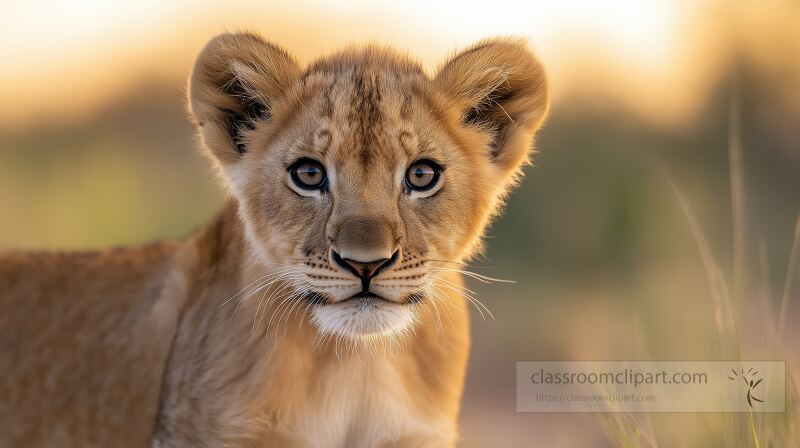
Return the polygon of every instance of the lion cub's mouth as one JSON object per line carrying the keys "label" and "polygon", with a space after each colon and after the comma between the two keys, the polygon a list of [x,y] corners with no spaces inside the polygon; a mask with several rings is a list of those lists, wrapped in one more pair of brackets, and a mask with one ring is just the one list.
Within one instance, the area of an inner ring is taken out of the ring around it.
{"label": "lion cub's mouth", "polygon": [[396,305],[405,305],[417,303],[422,300],[423,296],[419,293],[413,293],[406,296],[400,301],[396,301],[387,299],[370,291],[362,291],[345,299],[337,303],[349,301],[360,301],[365,303],[376,300],[387,302]]}
{"label": "lion cub's mouth", "polygon": [[389,301],[388,300],[380,296],[369,291],[362,291],[352,296],[345,300],[359,300],[357,299],[366,300],[374,299],[385,300]]}
{"label": "lion cub's mouth", "polygon": [[314,305],[332,305],[348,303],[355,304],[384,303],[394,305],[406,305],[418,303],[423,299],[422,293],[412,293],[404,297],[399,301],[391,300],[370,291],[361,291],[361,292],[340,300],[336,301],[327,295],[319,293],[307,293],[304,297],[307,301]]}
{"label": "lion cub's mouth", "polygon": [[419,302],[422,298],[422,294],[411,294],[398,301],[389,299],[369,291],[362,291],[347,298],[334,302],[328,301],[313,308],[312,319],[320,330],[324,333],[355,337],[388,336],[396,335],[406,332],[413,326],[417,319],[417,312],[415,307],[405,306]]}
{"label": "lion cub's mouth", "polygon": [[380,300],[392,303],[397,303],[385,298],[380,296],[370,291],[362,291],[357,294],[353,294],[353,295],[345,299],[340,302],[345,302],[349,300],[355,300],[363,302],[369,302],[375,300]]}

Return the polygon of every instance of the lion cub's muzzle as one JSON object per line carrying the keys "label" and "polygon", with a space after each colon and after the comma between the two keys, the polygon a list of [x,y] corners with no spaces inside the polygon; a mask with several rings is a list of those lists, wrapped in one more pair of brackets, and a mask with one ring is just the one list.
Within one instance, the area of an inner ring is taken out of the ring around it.
{"label": "lion cub's muzzle", "polygon": [[345,272],[353,275],[360,280],[362,290],[351,298],[380,297],[369,289],[373,280],[381,274],[387,272],[400,261],[402,254],[399,244],[402,238],[396,230],[400,227],[383,217],[363,216],[343,218],[335,228],[335,233],[328,239],[331,243],[330,252],[331,264]]}

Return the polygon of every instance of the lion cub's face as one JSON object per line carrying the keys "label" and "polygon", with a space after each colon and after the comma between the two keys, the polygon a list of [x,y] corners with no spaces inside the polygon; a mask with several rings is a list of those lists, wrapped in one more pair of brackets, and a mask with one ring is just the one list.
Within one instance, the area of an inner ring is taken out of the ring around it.
{"label": "lion cub's face", "polygon": [[249,244],[260,262],[294,286],[296,293],[288,299],[310,303],[314,321],[322,332],[358,336],[399,333],[412,327],[418,303],[442,296],[442,291],[452,287],[436,276],[456,268],[475,251],[484,228],[528,154],[531,141],[547,110],[547,92],[541,66],[522,44],[504,40],[484,42],[454,58],[431,80],[417,65],[384,49],[349,50],[313,64],[303,72],[285,52],[250,34],[227,34],[214,39],[199,56],[191,81],[191,106],[206,145],[218,162],[237,201]]}

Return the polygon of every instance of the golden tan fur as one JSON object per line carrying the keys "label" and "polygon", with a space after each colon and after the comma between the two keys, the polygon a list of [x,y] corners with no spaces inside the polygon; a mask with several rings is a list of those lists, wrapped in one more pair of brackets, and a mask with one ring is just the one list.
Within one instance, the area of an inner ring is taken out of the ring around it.
{"label": "golden tan fur", "polygon": [[[467,304],[458,270],[480,247],[480,237],[527,160],[534,134],[547,114],[547,90],[542,66],[520,41],[501,39],[484,41],[450,59],[432,79],[410,59],[377,47],[351,48],[302,68],[285,52],[252,34],[226,34],[213,39],[199,56],[190,81],[190,108],[205,147],[230,192],[230,199],[217,219],[185,240],[139,248],[80,254],[5,254],[0,261],[0,447],[23,446],[294,447],[452,447],[469,346]],[[435,160],[444,166],[439,184],[426,194],[402,183],[409,165],[421,159]],[[320,161],[328,176],[326,187],[308,191],[293,183],[287,171],[301,157]],[[368,281],[342,263],[367,263],[378,258],[385,268]]]}

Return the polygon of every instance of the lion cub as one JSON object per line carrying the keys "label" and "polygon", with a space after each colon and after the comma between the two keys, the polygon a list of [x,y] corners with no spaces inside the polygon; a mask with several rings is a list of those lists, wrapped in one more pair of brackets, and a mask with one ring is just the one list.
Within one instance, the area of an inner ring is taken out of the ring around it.
{"label": "lion cub", "polygon": [[189,89],[190,110],[205,148],[231,196],[218,218],[186,239],[136,248],[87,253],[11,253],[0,256],[0,447],[453,447],[468,352],[468,309],[458,269],[480,248],[481,235],[519,175],[549,105],[544,68],[522,42],[506,39],[485,40],[453,57],[432,77],[415,62],[390,50],[374,47],[350,48],[301,68],[285,51],[252,34],[236,33],[215,37],[200,54],[192,72]]}

